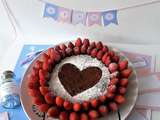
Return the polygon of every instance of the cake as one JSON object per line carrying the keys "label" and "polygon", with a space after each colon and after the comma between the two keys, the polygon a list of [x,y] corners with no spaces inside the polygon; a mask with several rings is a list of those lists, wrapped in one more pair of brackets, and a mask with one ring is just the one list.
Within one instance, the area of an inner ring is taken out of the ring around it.
{"label": "cake", "polygon": [[[125,95],[127,91],[127,87],[129,82],[129,78],[133,70],[128,66],[128,59],[121,59],[120,55],[106,45],[104,45],[101,41],[97,42],[92,41],[92,42],[87,39],[82,40],[79,37],[74,43],[70,42],[67,44],[61,44],[54,47],[50,48],[44,52],[40,55],[40,59],[37,59],[34,64],[35,64],[31,72],[28,77],[28,94],[32,99],[33,104],[37,106],[40,112],[45,112],[48,117],[57,118],[61,120],[85,120],[96,119],[107,116],[111,111],[117,111],[119,106],[126,102]],[[91,59],[95,59],[105,66],[105,67],[109,72],[109,74],[100,67],[92,65],[86,67],[80,70],[77,66],[71,63],[63,63],[62,61],[67,58],[71,57],[73,56],[77,56],[80,58],[84,56],[91,56],[90,60]],[[105,82],[105,92],[94,97],[87,99],[81,101],[74,99],[74,97],[92,88],[99,83],[100,83],[101,79],[104,74],[108,77],[109,81]],[[62,64],[56,73],[59,80],[58,81],[64,89],[70,96],[73,100],[68,98],[63,95],[58,95],[55,91],[57,90],[51,89],[50,83],[52,74],[55,73],[54,69],[60,63]]]}

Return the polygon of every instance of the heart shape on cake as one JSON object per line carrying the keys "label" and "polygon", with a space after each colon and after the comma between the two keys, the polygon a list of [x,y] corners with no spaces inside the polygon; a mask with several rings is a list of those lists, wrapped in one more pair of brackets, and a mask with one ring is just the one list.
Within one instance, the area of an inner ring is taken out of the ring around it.
{"label": "heart shape on cake", "polygon": [[60,69],[58,73],[58,76],[61,83],[67,92],[72,96],[74,96],[92,87],[99,82],[100,79],[102,75],[102,72],[100,68],[96,67],[88,67],[85,69],[84,69],[81,71],[74,65],[70,63],[65,63],[67,64],[63,64]]}

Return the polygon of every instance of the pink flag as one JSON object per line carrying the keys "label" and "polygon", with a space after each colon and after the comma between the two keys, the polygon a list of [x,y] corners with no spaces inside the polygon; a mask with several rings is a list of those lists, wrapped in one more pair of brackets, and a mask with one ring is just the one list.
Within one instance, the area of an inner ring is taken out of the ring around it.
{"label": "pink flag", "polygon": [[95,24],[102,25],[101,14],[100,12],[89,12],[87,16],[88,18],[87,25],[90,26]]}

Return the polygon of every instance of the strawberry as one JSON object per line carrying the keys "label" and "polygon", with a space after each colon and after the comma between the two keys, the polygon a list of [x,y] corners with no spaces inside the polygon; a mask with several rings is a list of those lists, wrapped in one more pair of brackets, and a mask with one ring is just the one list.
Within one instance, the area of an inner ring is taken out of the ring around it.
{"label": "strawberry", "polygon": [[54,118],[58,117],[60,112],[59,113],[59,109],[55,106],[54,107],[50,107],[47,112],[47,116],[50,117],[54,117]]}
{"label": "strawberry", "polygon": [[99,117],[99,113],[95,110],[90,110],[88,114],[89,114],[90,119],[97,119]]}
{"label": "strawberry", "polygon": [[44,99],[41,97],[35,97],[32,99],[33,103],[33,104],[38,105],[42,105],[44,103]]}
{"label": "strawberry", "polygon": [[104,53],[109,51],[109,49],[105,44],[102,49],[102,50]]}
{"label": "strawberry", "polygon": [[86,113],[82,113],[80,116],[80,120],[89,120],[88,115]]}
{"label": "strawberry", "polygon": [[81,53],[84,54],[85,54],[87,50],[87,46],[86,45],[82,45],[81,49]]}
{"label": "strawberry", "polygon": [[114,85],[110,85],[110,87],[109,85],[107,89],[108,91],[106,92],[114,93],[116,91],[117,87]]}
{"label": "strawberry", "polygon": [[114,99],[118,104],[122,104],[125,103],[126,100],[124,96],[120,95],[116,95]]}
{"label": "strawberry", "polygon": [[57,106],[61,106],[59,107],[63,106],[64,100],[64,99],[59,96],[57,96],[55,101]]}
{"label": "strawberry", "polygon": [[111,58],[115,56],[115,52],[111,50],[108,52],[108,54]]}
{"label": "strawberry", "polygon": [[118,55],[116,55],[112,57],[112,60],[117,63],[119,62],[120,58]]}
{"label": "strawberry", "polygon": [[54,97],[52,93],[48,92],[45,96],[45,100],[47,104],[53,104],[54,102]]}
{"label": "strawberry", "polygon": [[114,93],[107,92],[106,97],[110,99],[111,99],[115,96]]}
{"label": "strawberry", "polygon": [[103,105],[102,105],[100,106],[99,106],[98,110],[101,115],[104,116],[108,114],[108,110],[107,106]]}
{"label": "strawberry", "polygon": [[122,77],[127,78],[131,75],[132,71],[132,69],[130,68],[128,68],[122,71],[120,72],[122,73],[120,73]]}
{"label": "strawberry", "polygon": [[67,48],[65,44],[61,44],[60,46],[61,50],[65,51],[66,47]]}
{"label": "strawberry", "polygon": [[33,67],[31,72],[33,76],[37,76],[39,73],[39,69],[38,69],[34,67]]}
{"label": "strawberry", "polygon": [[118,67],[117,63],[110,63],[109,66],[109,71],[112,73],[117,71]]}
{"label": "strawberry", "polygon": [[48,64],[52,66],[54,66],[55,62],[55,61],[50,58],[49,60],[48,58]]}
{"label": "strawberry", "polygon": [[96,43],[95,42],[91,42],[90,46],[91,48],[95,48],[96,47]]}
{"label": "strawberry", "polygon": [[55,50],[53,49],[55,48],[49,48],[47,52],[47,53],[49,56],[50,58],[51,54],[51,51]]}
{"label": "strawberry", "polygon": [[91,55],[92,57],[96,57],[98,51],[95,47],[93,50],[92,48]]}
{"label": "strawberry", "polygon": [[42,67],[42,62],[39,60],[38,59],[35,63],[35,68],[37,69],[41,69]]}
{"label": "strawberry", "polygon": [[64,101],[63,105],[66,110],[71,110],[73,105],[72,104],[72,103],[68,101]]}
{"label": "strawberry", "polygon": [[120,94],[125,94],[126,92],[126,88],[124,87],[120,87],[119,86],[118,91]]}
{"label": "strawberry", "polygon": [[129,81],[127,78],[124,78],[120,80],[120,86],[122,86],[126,87],[128,85]]}
{"label": "strawberry", "polygon": [[73,52],[73,50],[72,49],[68,47],[68,49],[67,47],[65,51],[67,55],[67,56],[71,56]]}
{"label": "strawberry", "polygon": [[117,84],[119,81],[119,79],[114,77],[114,78],[111,79],[109,85],[117,85]]}
{"label": "strawberry", "polygon": [[99,97],[100,102],[103,103],[107,100],[107,96],[105,95],[103,95]]}
{"label": "strawberry", "polygon": [[55,48],[56,52],[57,51],[61,50],[60,46],[58,45],[56,45]]}
{"label": "strawberry", "polygon": [[121,71],[127,68],[128,66],[128,61],[126,60],[122,60],[124,61],[120,61],[118,64],[119,70]]}
{"label": "strawberry", "polygon": [[42,55],[42,59],[43,63],[44,61],[48,61],[49,57],[50,56],[46,53],[43,53]]}
{"label": "strawberry", "polygon": [[89,39],[86,39],[86,37],[83,41],[83,45],[87,46],[87,48],[90,44]]}
{"label": "strawberry", "polygon": [[109,109],[110,107],[111,111],[117,111],[118,109],[118,105],[114,102],[110,102],[109,105]]}
{"label": "strawberry", "polygon": [[90,101],[91,105],[94,109],[95,108],[98,106],[99,102],[97,99],[93,99],[91,100]]}
{"label": "strawberry", "polygon": [[74,44],[71,42],[69,42],[68,45],[69,48],[73,49],[74,48]]}
{"label": "strawberry", "polygon": [[51,64],[48,63],[48,61],[44,61],[46,62],[43,62],[42,69],[45,71],[51,72],[52,71],[52,67]]}
{"label": "strawberry", "polygon": [[73,109],[75,112],[80,111],[81,107],[81,104],[77,103],[74,103],[73,105]]}
{"label": "strawberry", "polygon": [[61,60],[61,56],[60,56],[59,52],[55,51],[57,50],[51,49],[50,53],[51,51],[50,55],[51,59],[57,62]]}
{"label": "strawberry", "polygon": [[82,42],[81,38],[78,38],[75,43],[76,48],[77,47],[81,47],[82,46]]}
{"label": "strawberry", "polygon": [[104,60],[104,64],[108,67],[111,62],[111,57],[109,56],[107,56],[105,62]]}
{"label": "strawberry", "polygon": [[105,53],[102,57],[102,62],[105,63],[106,58],[107,60],[108,54],[109,53]]}
{"label": "strawberry", "polygon": [[79,55],[81,51],[80,52],[80,47],[74,47],[73,50],[75,55]]}
{"label": "strawberry", "polygon": [[96,48],[99,50],[103,48],[103,45],[101,41],[100,41],[96,43]]}
{"label": "strawberry", "polygon": [[49,105],[47,104],[40,104],[42,105],[38,106],[39,111],[42,112],[47,112],[49,108]]}
{"label": "strawberry", "polygon": [[38,89],[39,87],[39,83],[37,82],[28,82],[28,88],[31,89]]}
{"label": "strawberry", "polygon": [[49,91],[50,93],[49,87],[44,86],[40,86],[39,89],[42,95],[46,95]]}
{"label": "strawberry", "polygon": [[48,86],[48,84],[47,80],[43,79],[40,79],[39,82],[41,86]]}
{"label": "strawberry", "polygon": [[87,111],[89,109],[90,105],[88,101],[84,101],[82,104],[82,106],[83,110]]}
{"label": "strawberry", "polygon": [[90,55],[93,48],[90,46],[87,48],[87,54]]}
{"label": "strawberry", "polygon": [[75,112],[71,112],[69,116],[69,120],[79,120],[79,117],[77,113]]}
{"label": "strawberry", "polygon": [[99,51],[98,52],[96,56],[98,60],[99,58],[99,60],[102,59],[103,53],[103,51],[101,50]]}
{"label": "strawberry", "polygon": [[28,92],[29,95],[33,97],[37,97],[41,96],[41,94],[39,90],[35,89],[29,89]]}
{"label": "strawberry", "polygon": [[65,50],[59,50],[60,55],[63,59],[66,55],[66,54]]}
{"label": "strawberry", "polygon": [[61,120],[69,120],[69,114],[65,111],[64,111],[60,113],[59,118]]}
{"label": "strawberry", "polygon": [[40,69],[39,72],[39,76],[40,80],[49,80],[50,76],[49,72],[48,72],[44,70]]}

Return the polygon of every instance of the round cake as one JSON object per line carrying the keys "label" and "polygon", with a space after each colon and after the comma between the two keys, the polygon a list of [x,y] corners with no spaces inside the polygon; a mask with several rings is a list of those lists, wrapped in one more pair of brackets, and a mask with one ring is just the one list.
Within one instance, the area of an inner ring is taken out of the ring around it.
{"label": "round cake", "polygon": [[86,120],[97,119],[101,117],[107,116],[111,111],[113,112],[117,111],[119,106],[126,102],[125,95],[127,91],[127,86],[129,82],[129,77],[132,73],[132,69],[128,65],[128,59],[121,59],[120,55],[106,45],[105,45],[100,41],[98,42],[90,41],[87,39],[81,40],[79,37],[74,43],[70,42],[67,44],[61,44],[47,50],[41,54],[41,58],[36,61],[31,73],[29,74],[28,79],[28,94],[32,99],[33,104],[37,106],[38,110],[46,113],[48,117],[54,118],[58,118],[61,120]]}

